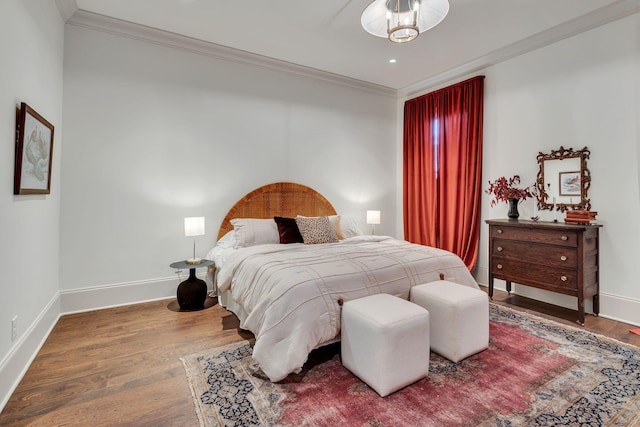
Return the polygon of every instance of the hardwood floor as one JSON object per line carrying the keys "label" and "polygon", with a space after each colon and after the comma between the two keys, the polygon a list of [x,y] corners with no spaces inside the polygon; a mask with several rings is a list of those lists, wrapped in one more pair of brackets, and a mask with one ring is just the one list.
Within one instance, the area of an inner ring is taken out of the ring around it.
{"label": "hardwood floor", "polygon": [[76,425],[199,426],[180,357],[231,342],[252,338],[252,334],[238,331],[238,319],[218,305],[201,311],[185,312],[174,311],[175,300],[153,302],[65,316],[60,319],[26,374],[0,415],[0,426],[71,426]]}
{"label": "hardwood floor", "polygon": [[[218,305],[196,312],[175,312],[176,301],[164,300],[154,302],[64,316],[60,319],[31,366],[0,415],[0,426],[93,426],[110,425],[161,426],[197,426],[198,422],[183,367],[179,358],[186,355],[233,342],[252,338],[252,334],[239,330],[237,318]],[[574,326],[577,312],[496,291],[494,297],[494,302]],[[640,336],[629,333],[630,325],[594,316],[587,316],[584,328],[640,347]]]}

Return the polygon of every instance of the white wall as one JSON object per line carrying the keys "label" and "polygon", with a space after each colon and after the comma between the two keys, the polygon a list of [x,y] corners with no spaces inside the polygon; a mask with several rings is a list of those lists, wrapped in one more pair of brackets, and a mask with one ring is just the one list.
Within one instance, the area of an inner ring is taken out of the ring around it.
{"label": "white wall", "polygon": [[[286,179],[314,187],[330,199],[339,212],[356,216],[363,228],[365,209],[382,209],[383,223],[375,229],[379,233],[402,236],[398,146],[401,126],[395,100],[373,90],[218,58],[77,26],[64,26],[53,1],[46,0],[4,0],[0,2],[0,51],[5,59],[0,70],[0,132],[3,136],[0,175],[0,265],[4,273],[0,282],[0,397],[2,406],[59,313],[174,295],[178,280],[168,264],[189,254],[192,242],[183,236],[182,217],[201,214],[207,217],[207,237],[197,239],[200,257],[211,246],[221,218],[238,198],[259,185]],[[601,274],[602,314],[640,324],[640,288],[636,284],[640,229],[634,214],[640,206],[640,15],[635,15],[486,69],[484,181],[518,173],[528,182],[537,176],[536,153],[560,147],[590,148],[591,199],[601,224]],[[15,108],[22,100],[28,103],[56,126],[51,194],[46,196],[13,196],[13,149]],[[515,290],[573,308],[574,300],[518,286]],[[487,228],[483,225],[478,280],[487,283]],[[482,219],[505,217],[506,206],[489,207],[486,194]],[[18,341],[10,342],[10,320],[18,315]],[[521,206],[521,215],[530,215],[530,203]],[[64,161],[61,154],[64,111]]]}
{"label": "white wall", "polygon": [[[521,175],[524,184],[534,183],[539,169],[536,157],[539,152],[548,153],[561,146],[578,150],[586,146],[592,152],[588,164],[592,178],[589,194],[593,210],[598,212],[598,222],[604,225],[600,230],[600,315],[640,325],[640,288],[637,284],[638,263],[640,259],[640,224],[636,219],[640,206],[640,14],[635,14],[589,31],[433,87],[425,86],[415,97],[476,75],[485,74],[483,177],[486,189],[488,182],[502,176]],[[488,227],[483,220],[494,218],[506,218],[508,207],[504,203],[491,208],[489,195],[484,194],[479,260],[474,274],[480,284],[486,285],[488,280]],[[577,305],[575,298],[514,284],[514,293],[575,309]],[[520,205],[520,217],[527,218],[533,214],[533,200],[527,200]],[[402,155],[402,132],[400,119],[397,137],[399,142],[398,157]],[[540,211],[541,220],[554,220],[551,211]],[[399,100],[397,108],[399,117],[407,97]],[[496,287],[504,289],[504,282],[496,279]],[[558,220],[563,220],[563,213],[556,213]],[[401,188],[401,169],[397,179]],[[400,235],[402,226],[400,220],[397,227]],[[400,159],[396,162],[400,169],[402,164]],[[401,204],[396,210],[401,216]],[[589,302],[585,309],[592,309]]]}
{"label": "white wall", "polygon": [[[204,256],[213,243],[223,216],[240,197],[259,186],[277,181],[292,181],[311,186],[326,196],[340,213],[354,215],[364,228],[365,209],[381,209],[384,221],[375,231],[394,234],[397,190],[395,184],[395,98],[371,91],[167,47],[67,24],[65,37],[64,118],[66,127],[61,228],[61,285],[64,311],[99,302],[89,300],[98,290],[144,288],[146,298],[174,294],[178,281],[169,263],[189,256],[193,242],[183,236],[183,217],[205,215],[207,236],[197,239],[197,256]],[[87,300],[83,301],[81,290],[87,290]],[[120,301],[110,299],[102,304],[115,304]],[[64,299],[75,301],[67,306]]]}
{"label": "white wall", "polygon": [[[2,59],[0,70],[0,203],[0,278],[0,410],[25,368],[25,363],[35,351],[57,317],[57,304],[59,255],[59,227],[61,176],[63,33],[64,24],[54,2],[50,0],[2,0],[0,4],[0,52]],[[55,126],[51,195],[13,196],[15,123],[15,109],[24,101]],[[11,319],[16,315],[18,335],[16,341],[11,341]],[[45,330],[37,330],[39,325],[44,325]]]}
{"label": "white wall", "polygon": [[[593,210],[598,212],[598,221],[605,226],[600,231],[600,270],[601,315],[640,324],[640,288],[637,277],[640,258],[640,224],[637,220],[640,204],[638,152],[640,143],[638,127],[640,115],[640,15],[637,14],[488,68],[485,72],[484,182],[519,173],[525,183],[533,183],[538,171],[536,157],[539,152],[549,152],[562,146],[577,149],[587,146],[592,154],[587,164],[593,178],[589,193]],[[517,285],[516,293],[540,298],[575,309],[575,299]],[[487,226],[483,223],[478,281],[487,283]],[[486,194],[482,219],[506,217],[507,205],[502,204],[490,209],[489,198]],[[519,206],[521,217],[531,217],[533,203],[529,199]],[[543,219],[553,220],[550,211],[543,211]],[[560,212],[557,219],[562,220],[563,216]]]}

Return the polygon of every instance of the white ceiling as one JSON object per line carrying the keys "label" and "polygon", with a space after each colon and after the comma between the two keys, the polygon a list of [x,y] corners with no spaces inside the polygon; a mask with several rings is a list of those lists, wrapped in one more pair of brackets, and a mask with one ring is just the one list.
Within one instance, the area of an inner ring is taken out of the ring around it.
{"label": "white ceiling", "polygon": [[[372,0],[108,0],[58,0],[67,3],[67,7],[126,21],[251,53],[398,90],[407,90],[426,81],[468,73],[521,53],[640,11],[640,0],[450,0],[450,12],[442,23],[407,44],[398,44],[368,34],[360,25],[360,14]],[[390,59],[397,59],[395,64],[388,63]]]}

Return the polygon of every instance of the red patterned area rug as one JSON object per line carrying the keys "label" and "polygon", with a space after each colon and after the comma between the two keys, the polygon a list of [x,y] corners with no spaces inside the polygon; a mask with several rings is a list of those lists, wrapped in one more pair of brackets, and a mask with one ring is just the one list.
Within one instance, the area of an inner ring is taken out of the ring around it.
{"label": "red patterned area rug", "polygon": [[428,377],[383,399],[340,364],[339,343],[314,351],[302,372],[275,384],[270,382],[252,360],[250,344],[246,341],[182,359],[192,391],[197,412],[202,426],[403,426],[640,426],[640,349],[597,335],[490,304],[490,344],[489,349],[455,364],[431,352]]}

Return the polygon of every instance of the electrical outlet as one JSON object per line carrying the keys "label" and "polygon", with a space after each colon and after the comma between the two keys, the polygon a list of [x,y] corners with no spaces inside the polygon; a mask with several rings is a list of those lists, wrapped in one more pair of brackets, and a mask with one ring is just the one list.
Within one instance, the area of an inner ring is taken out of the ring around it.
{"label": "electrical outlet", "polygon": [[12,318],[11,323],[12,328],[11,333],[11,339],[12,343],[17,337],[17,315]]}

